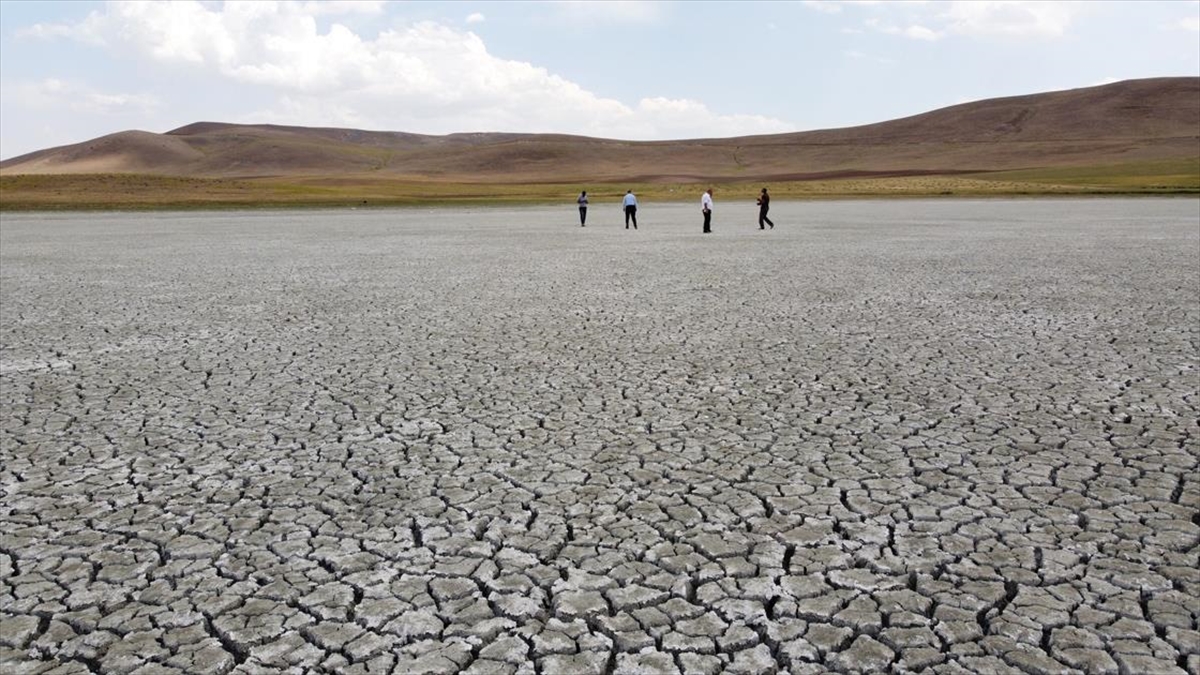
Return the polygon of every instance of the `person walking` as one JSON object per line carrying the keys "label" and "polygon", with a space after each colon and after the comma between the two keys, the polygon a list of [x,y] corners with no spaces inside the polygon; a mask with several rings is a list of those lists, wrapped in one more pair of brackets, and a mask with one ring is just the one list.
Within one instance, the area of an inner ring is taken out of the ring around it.
{"label": "person walking", "polygon": [[712,195],[713,191],[710,187],[707,191],[702,194],[701,203],[701,208],[703,216],[703,226],[702,233],[711,233],[711,219],[713,207]]}
{"label": "person walking", "polygon": [[760,195],[756,203],[759,207],[759,217],[758,219],[760,230],[764,229],[764,223],[769,225],[772,230],[775,224],[767,217],[769,209],[770,197],[765,186],[761,191]]}
{"label": "person walking", "polygon": [[582,191],[580,195],[577,199],[578,202],[581,227],[586,227],[586,219],[588,207],[588,199],[586,191]]}
{"label": "person walking", "polygon": [[638,229],[636,216],[637,208],[637,200],[632,190],[628,190],[624,198],[623,203],[625,218],[625,229],[629,229],[629,225],[632,220],[634,230]]}

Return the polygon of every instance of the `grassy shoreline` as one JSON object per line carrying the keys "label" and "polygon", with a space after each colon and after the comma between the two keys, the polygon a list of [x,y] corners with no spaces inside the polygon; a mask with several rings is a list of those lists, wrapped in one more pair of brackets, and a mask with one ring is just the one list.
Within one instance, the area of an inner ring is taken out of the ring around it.
{"label": "grassy shoreline", "polygon": [[870,198],[1100,196],[1200,196],[1200,158],[1189,160],[1106,166],[1058,168],[948,175],[879,177],[803,181],[715,180],[710,183],[651,182],[493,183],[445,182],[372,176],[300,176],[230,179],[128,174],[0,175],[0,212],[88,211],[107,210],[213,210],[283,208],[522,205],[571,204],[581,190],[587,190],[593,203],[618,202],[627,189],[633,189],[644,201],[689,202],[710,185],[725,200],[752,200],[765,184],[777,200]]}

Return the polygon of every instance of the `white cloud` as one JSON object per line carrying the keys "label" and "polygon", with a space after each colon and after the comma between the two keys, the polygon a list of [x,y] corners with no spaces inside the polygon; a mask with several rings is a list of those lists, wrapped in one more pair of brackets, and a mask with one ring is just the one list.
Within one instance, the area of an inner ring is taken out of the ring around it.
{"label": "white cloud", "polygon": [[842,3],[826,0],[803,0],[801,4],[815,10],[823,13],[836,14],[842,11]]}
{"label": "white cloud", "polygon": [[1059,37],[1065,35],[1075,17],[1087,10],[1084,2],[1041,0],[958,0],[947,2],[831,2],[824,0],[813,0],[803,4],[819,11],[835,14],[851,7],[870,15],[863,21],[867,27],[877,32],[928,41],[936,40],[949,35],[1033,38]]}
{"label": "white cloud", "polygon": [[629,117],[623,138],[647,138],[655,136],[655,129],[670,128],[683,137],[691,138],[710,136],[781,133],[795,130],[791,126],[766,117],[754,115],[717,115],[700,102],[689,100],[669,99],[659,97],[642,99]]}
{"label": "white cloud", "polygon": [[485,17],[482,13],[476,12],[471,14],[466,17],[466,23],[471,24],[481,23],[485,21]]}
{"label": "white cloud", "polygon": [[59,24],[43,24],[39,23],[28,27],[19,28],[15,33],[16,37],[25,37],[49,39],[49,38],[62,37],[72,38],[81,36],[76,35],[70,26]]}
{"label": "white cloud", "polygon": [[896,61],[893,59],[875,56],[856,50],[849,50],[842,52],[846,57],[858,61],[865,61],[882,65],[895,65]]}
{"label": "white cloud", "polygon": [[161,102],[157,97],[147,94],[100,91],[84,84],[53,78],[49,78],[36,82],[25,82],[16,84],[12,92],[25,106],[38,110],[64,110],[91,115],[113,115],[125,113],[150,114],[160,108]]}
{"label": "white cloud", "polygon": [[913,25],[903,30],[903,34],[907,37],[914,39],[929,41],[934,41],[941,38],[943,34],[920,25]]}
{"label": "white cloud", "polygon": [[815,10],[825,13],[833,14],[840,13],[844,7],[854,7],[873,6],[885,4],[895,5],[906,4],[926,4],[926,0],[802,0],[801,4]]}
{"label": "white cloud", "polygon": [[906,27],[901,27],[881,22],[875,19],[869,19],[866,23],[867,26],[877,31],[885,34],[902,36],[912,39],[927,41],[935,41],[940,39],[944,36],[944,32],[936,31],[921,25],[910,25]]}
{"label": "white cloud", "polygon": [[1074,17],[1082,8],[1080,3],[1070,2],[1003,0],[972,0],[965,2],[951,2],[942,15],[950,32],[965,35],[983,35],[1057,37],[1065,34]]}
{"label": "white cloud", "polygon": [[665,13],[665,7],[663,3],[650,0],[609,0],[602,2],[583,0],[560,0],[552,5],[570,21],[621,23],[652,23],[661,19]]}
{"label": "white cloud", "polygon": [[101,45],[105,44],[101,36],[101,28],[99,24],[103,23],[104,17],[103,13],[93,12],[83,22],[76,24],[48,24],[40,23],[18,29],[15,33],[16,37],[25,37],[45,39],[66,38],[93,45]]}
{"label": "white cloud", "polygon": [[[165,66],[218,74],[227,80],[273,93],[276,103],[254,113],[255,121],[320,126],[341,126],[432,133],[467,131],[560,132],[633,139],[677,138],[787,132],[793,125],[761,116],[718,114],[697,101],[648,98],[631,105],[601,97],[536,65],[494,57],[477,34],[426,21],[386,30],[372,36],[360,35],[338,22],[322,30],[314,17],[314,3],[280,2],[228,2],[220,6],[179,0],[172,2],[113,2],[78,25],[45,30],[45,35],[62,35],[132,51]],[[636,12],[655,7],[644,3],[623,3],[616,8]],[[357,3],[358,11],[371,11],[376,3]]]}
{"label": "white cloud", "polygon": [[301,13],[312,15],[334,15],[359,14],[376,15],[382,13],[386,4],[385,0],[310,0],[303,3],[300,8]]}
{"label": "white cloud", "polygon": [[1182,30],[1193,32],[1200,32],[1200,17],[1186,17],[1181,19],[1175,24],[1175,28]]}

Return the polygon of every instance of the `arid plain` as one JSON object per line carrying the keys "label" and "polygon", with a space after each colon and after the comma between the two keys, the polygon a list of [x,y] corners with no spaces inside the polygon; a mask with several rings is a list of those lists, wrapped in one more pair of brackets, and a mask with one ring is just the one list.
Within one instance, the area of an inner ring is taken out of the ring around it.
{"label": "arid plain", "polygon": [[215,213],[5,214],[0,232],[0,479],[0,669],[7,673],[718,673],[1200,673],[1200,402],[1198,395],[1200,204],[1194,198],[777,202],[774,231],[756,229],[753,203],[718,196],[714,235],[703,237],[695,205],[644,202],[638,231],[623,230],[616,200],[597,200],[583,229],[572,207],[273,211]]}
{"label": "arid plain", "polygon": [[1078,194],[1200,194],[1200,77],[1129,80],[1101,86],[970,102],[908,117],[861,126],[761,136],[645,142],[549,134],[465,133],[431,136],[392,131],[226,124],[202,121],[163,133],[124,131],[69,146],[48,149],[0,162],[0,210],[58,210],[441,204],[468,204],[484,202],[563,203],[584,190],[603,196],[621,195],[629,187],[656,199],[679,199],[699,186],[716,185],[727,197],[752,198],[765,183],[778,195],[796,198],[887,196]]}

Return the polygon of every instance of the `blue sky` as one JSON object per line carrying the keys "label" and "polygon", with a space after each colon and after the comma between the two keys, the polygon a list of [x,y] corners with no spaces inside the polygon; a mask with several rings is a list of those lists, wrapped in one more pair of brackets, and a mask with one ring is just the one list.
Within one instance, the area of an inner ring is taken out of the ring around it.
{"label": "blue sky", "polygon": [[1185,0],[1158,2],[902,2],[384,2],[368,1],[220,2],[28,2],[0,0],[0,157],[5,158],[129,129],[163,132],[197,121],[330,126],[436,134],[483,131],[554,132],[636,140],[718,137],[851,126],[893,119],[972,100],[1091,86],[1132,78],[1200,75],[1200,2]]}

